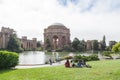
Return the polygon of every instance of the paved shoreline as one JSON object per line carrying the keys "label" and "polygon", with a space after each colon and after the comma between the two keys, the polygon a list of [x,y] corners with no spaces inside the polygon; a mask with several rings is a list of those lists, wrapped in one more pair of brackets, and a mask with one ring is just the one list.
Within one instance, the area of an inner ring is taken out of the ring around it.
{"label": "paved shoreline", "polygon": [[55,66],[64,65],[65,61],[66,60],[62,61],[59,63],[59,62],[51,64],[53,65],[47,64],[43,64],[37,65],[39,64],[33,65],[19,65],[14,68],[18,69],[22,69],[33,68],[46,67],[50,67]]}

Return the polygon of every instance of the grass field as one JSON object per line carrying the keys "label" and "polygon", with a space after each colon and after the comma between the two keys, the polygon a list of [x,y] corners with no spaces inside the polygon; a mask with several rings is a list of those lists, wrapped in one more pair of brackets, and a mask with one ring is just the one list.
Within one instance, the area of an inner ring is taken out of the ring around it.
{"label": "grass field", "polygon": [[100,61],[96,61],[88,62],[92,67],[93,68],[65,68],[64,65],[60,66],[50,67],[38,68],[28,69],[24,69],[8,70],[1,70],[0,73],[0,80],[120,80],[120,60],[104,60]]}

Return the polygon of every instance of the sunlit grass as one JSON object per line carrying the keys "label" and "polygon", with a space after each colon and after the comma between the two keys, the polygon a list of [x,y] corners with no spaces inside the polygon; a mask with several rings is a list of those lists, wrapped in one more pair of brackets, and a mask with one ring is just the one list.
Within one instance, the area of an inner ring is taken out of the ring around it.
{"label": "sunlit grass", "polygon": [[95,61],[89,62],[87,63],[93,67],[91,68],[65,68],[64,65],[60,66],[50,67],[38,68],[24,69],[8,70],[1,70],[0,73],[0,80],[120,80],[120,60],[104,60],[100,61]]}

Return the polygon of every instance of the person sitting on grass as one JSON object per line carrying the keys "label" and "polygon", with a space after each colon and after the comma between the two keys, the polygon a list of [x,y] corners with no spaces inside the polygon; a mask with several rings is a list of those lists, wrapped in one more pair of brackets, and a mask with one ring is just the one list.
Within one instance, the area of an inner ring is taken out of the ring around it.
{"label": "person sitting on grass", "polygon": [[81,61],[79,60],[78,59],[77,67],[83,67],[81,65]]}
{"label": "person sitting on grass", "polygon": [[71,60],[71,65],[69,66],[73,67],[77,67],[76,66],[73,60]]}
{"label": "person sitting on grass", "polygon": [[82,66],[84,67],[91,68],[91,66],[85,63],[87,62],[84,60],[82,60]]}
{"label": "person sitting on grass", "polygon": [[65,63],[65,67],[70,67],[70,63],[68,59],[67,59]]}

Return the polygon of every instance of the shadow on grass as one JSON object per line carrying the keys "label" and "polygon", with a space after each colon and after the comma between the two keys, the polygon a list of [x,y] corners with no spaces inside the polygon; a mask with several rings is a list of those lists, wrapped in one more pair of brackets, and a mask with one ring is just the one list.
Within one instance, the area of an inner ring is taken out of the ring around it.
{"label": "shadow on grass", "polygon": [[18,70],[16,69],[0,69],[0,74],[2,74],[13,71]]}

